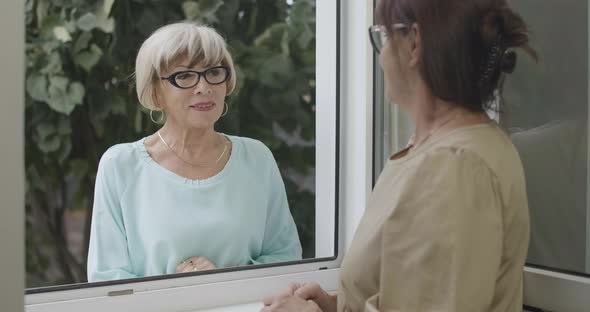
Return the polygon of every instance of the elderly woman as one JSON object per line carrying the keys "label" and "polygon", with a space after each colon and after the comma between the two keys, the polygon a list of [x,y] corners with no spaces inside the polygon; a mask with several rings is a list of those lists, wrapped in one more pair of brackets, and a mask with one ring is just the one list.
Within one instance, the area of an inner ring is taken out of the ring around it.
{"label": "elderly woman", "polygon": [[316,284],[293,285],[283,293],[265,300],[265,311],[435,311],[443,312],[522,311],[523,295],[523,270],[529,239],[529,216],[523,169],[518,153],[505,132],[485,113],[495,101],[504,73],[514,70],[516,55],[509,49],[522,48],[535,58],[535,53],[528,45],[527,27],[522,19],[509,8],[504,0],[381,0],[376,10],[377,25],[370,28],[372,42],[379,56],[390,98],[410,114],[416,126],[414,139],[409,146],[389,159],[373,191],[370,201],[341,267],[340,283],[337,295],[327,294]]}
{"label": "elderly woman", "polygon": [[184,22],[164,26],[153,33],[141,46],[136,61],[136,88],[140,103],[149,110],[152,121],[165,122],[158,132],[135,142],[115,145],[105,152],[100,161],[97,174],[88,259],[88,281],[97,281],[176,273],[300,259],[302,252],[296,227],[289,210],[284,185],[274,158],[269,149],[259,141],[242,137],[226,135],[215,131],[215,123],[227,113],[228,107],[224,100],[236,87],[236,75],[232,59],[221,36],[212,28]]}

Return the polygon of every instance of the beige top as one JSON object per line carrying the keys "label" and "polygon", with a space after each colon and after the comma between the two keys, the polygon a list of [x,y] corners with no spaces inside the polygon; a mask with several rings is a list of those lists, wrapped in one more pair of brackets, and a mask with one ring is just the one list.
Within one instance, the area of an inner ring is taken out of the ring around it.
{"label": "beige top", "polygon": [[507,136],[494,122],[456,129],[433,139],[407,156],[388,161],[374,189],[365,212],[341,268],[341,279],[338,297],[338,311],[403,311],[472,312],[491,311],[495,312],[522,311],[522,296],[523,270],[529,239],[529,217],[523,170],[519,155]]}

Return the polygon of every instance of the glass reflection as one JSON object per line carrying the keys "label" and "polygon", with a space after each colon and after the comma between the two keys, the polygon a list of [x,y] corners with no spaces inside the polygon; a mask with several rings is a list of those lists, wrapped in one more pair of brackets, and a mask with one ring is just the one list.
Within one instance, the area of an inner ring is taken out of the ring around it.
{"label": "glass reflection", "polygon": [[[555,2],[550,0],[540,1],[516,1],[514,5],[525,19],[530,21],[531,30],[535,35],[534,45],[539,53],[539,64],[533,64],[523,57],[519,58],[522,64],[512,76],[508,77],[507,87],[504,93],[507,104],[502,110],[500,121],[511,133],[511,137],[520,154],[525,172],[531,219],[531,239],[527,261],[530,264],[579,273],[590,273],[590,215],[588,173],[588,108],[588,2],[577,0],[559,1],[559,10],[555,10]],[[563,21],[559,30],[547,22],[556,19]]]}

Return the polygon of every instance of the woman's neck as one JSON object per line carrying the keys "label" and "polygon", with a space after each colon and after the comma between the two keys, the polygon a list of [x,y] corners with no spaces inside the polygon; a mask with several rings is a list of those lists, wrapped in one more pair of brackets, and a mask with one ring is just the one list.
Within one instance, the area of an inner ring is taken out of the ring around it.
{"label": "woman's neck", "polygon": [[446,122],[453,118],[458,114],[464,114],[466,110],[455,104],[446,102],[430,97],[424,97],[416,100],[413,111],[411,113],[415,124],[414,141],[419,142],[433,133],[441,124]]}
{"label": "woman's neck", "polygon": [[223,143],[221,136],[212,128],[202,129],[204,128],[185,128],[177,126],[173,123],[167,122],[159,131],[160,134],[165,141],[175,152],[185,156],[189,159],[195,158],[197,159],[214,149],[219,145]]}
{"label": "woman's neck", "polygon": [[483,112],[474,112],[456,103],[447,102],[431,96],[423,96],[416,100],[414,107],[411,113],[416,126],[413,139],[414,143],[426,140],[435,133],[444,132],[451,129],[468,125],[483,123],[489,121],[488,116]]}

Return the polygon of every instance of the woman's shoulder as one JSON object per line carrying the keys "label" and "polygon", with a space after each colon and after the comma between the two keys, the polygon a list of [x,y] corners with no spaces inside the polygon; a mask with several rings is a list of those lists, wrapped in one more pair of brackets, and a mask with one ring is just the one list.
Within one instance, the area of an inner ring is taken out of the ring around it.
{"label": "woman's shoulder", "polygon": [[262,141],[255,139],[247,137],[228,135],[233,144],[237,145],[241,153],[248,157],[259,157],[263,156],[265,157],[272,156],[272,153],[268,146],[263,143]]}
{"label": "woman's shoulder", "polygon": [[505,158],[509,156],[514,156],[516,149],[506,132],[498,125],[494,122],[487,122],[489,123],[475,125],[456,129],[443,136],[433,147],[447,147],[462,150],[467,150],[479,155],[484,159],[496,158]]}
{"label": "woman's shoulder", "polygon": [[116,144],[108,148],[103,154],[100,160],[100,166],[119,167],[128,167],[137,164],[141,158],[142,152],[142,140],[137,141],[128,143],[122,143]]}
{"label": "woman's shoulder", "polygon": [[451,165],[452,164],[459,164],[465,167],[469,166],[474,167],[490,167],[480,151],[469,146],[459,145],[437,145],[416,156],[413,162],[415,166],[423,168],[439,168]]}
{"label": "woman's shoulder", "polygon": [[522,173],[522,164],[517,150],[504,130],[494,123],[489,123],[456,130],[443,137],[424,152],[425,157],[429,158],[428,164],[435,166],[448,164],[450,162],[455,162],[464,167],[472,167],[491,171],[492,175],[500,177],[506,177]]}

